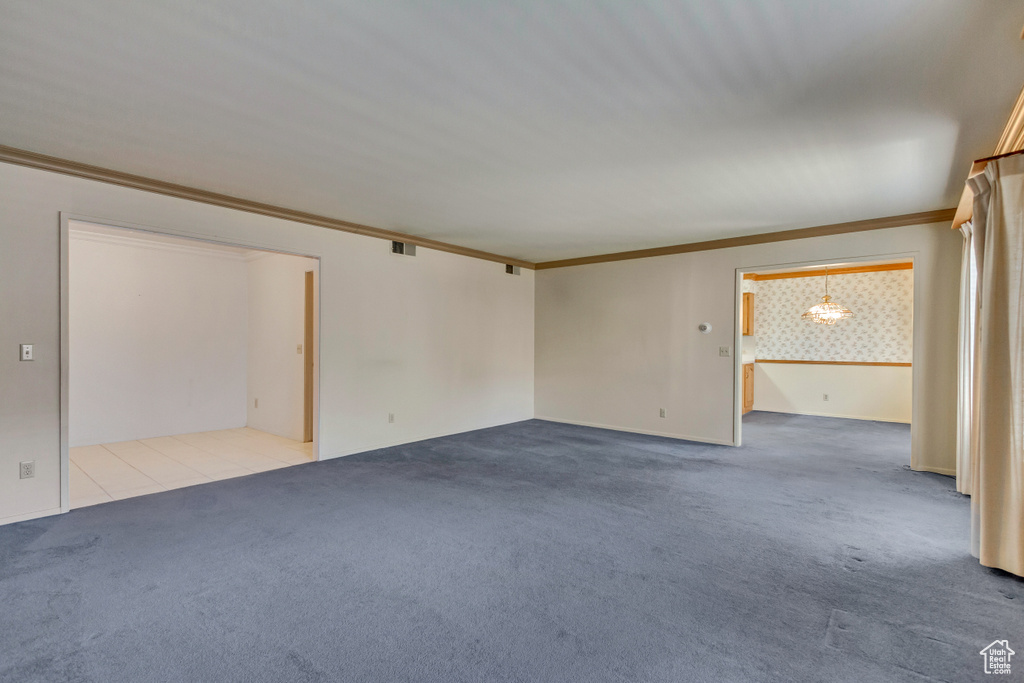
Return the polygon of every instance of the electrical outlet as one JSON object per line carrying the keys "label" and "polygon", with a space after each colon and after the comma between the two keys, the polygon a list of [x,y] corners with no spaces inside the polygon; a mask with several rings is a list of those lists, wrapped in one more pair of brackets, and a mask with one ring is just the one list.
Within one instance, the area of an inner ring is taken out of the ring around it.
{"label": "electrical outlet", "polygon": [[659,417],[661,418],[665,418],[666,416],[666,411],[664,408],[660,408],[659,411]]}
{"label": "electrical outlet", "polygon": [[719,353],[720,357],[730,357],[731,353],[731,350],[729,346],[719,346]]}
{"label": "electrical outlet", "polygon": [[299,354],[301,355],[303,351],[302,348],[302,344],[298,344],[297,347],[297,354]]}
{"label": "electrical outlet", "polygon": [[824,394],[823,395],[823,401],[830,401],[829,394],[826,393]]}
{"label": "electrical outlet", "polygon": [[35,474],[35,461],[24,461],[19,463],[20,473],[20,479],[24,479],[33,478]]}
{"label": "electrical outlet", "polygon": [[395,421],[395,414],[393,413],[389,413],[388,416],[388,422],[390,423],[394,423]]}

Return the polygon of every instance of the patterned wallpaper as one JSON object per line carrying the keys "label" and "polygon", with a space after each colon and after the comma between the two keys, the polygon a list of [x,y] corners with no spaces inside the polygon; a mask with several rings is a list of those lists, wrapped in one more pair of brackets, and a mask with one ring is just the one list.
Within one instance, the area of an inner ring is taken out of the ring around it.
{"label": "patterned wallpaper", "polygon": [[816,324],[799,318],[810,306],[820,302],[824,292],[824,276],[757,281],[754,308],[755,317],[756,355],[758,359],[881,362],[912,363],[913,321],[913,270],[900,270],[836,275],[829,275],[829,292],[833,300],[852,310],[855,317],[840,321],[832,326]]}

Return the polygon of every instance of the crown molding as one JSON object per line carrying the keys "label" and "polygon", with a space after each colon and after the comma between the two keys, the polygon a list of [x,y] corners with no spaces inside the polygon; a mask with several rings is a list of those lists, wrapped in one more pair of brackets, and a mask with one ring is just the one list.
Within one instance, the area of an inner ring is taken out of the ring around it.
{"label": "crown molding", "polygon": [[409,243],[426,248],[529,269],[534,269],[534,263],[416,236],[249,200],[172,183],[0,145],[0,161],[12,164],[69,175],[198,202],[355,234]]}
{"label": "crown molding", "polygon": [[768,243],[881,229],[943,222],[947,222],[954,217],[954,208],[908,214],[812,227],[699,242],[678,245],[537,263],[535,268],[541,270],[616,261],[637,259]]}
{"label": "crown molding", "polygon": [[[676,245],[536,263],[420,237],[208,191],[0,145],[0,162],[8,163],[97,181],[212,205],[375,238],[405,242],[426,248],[529,269],[547,269],[685,253],[911,225],[951,221],[956,209],[947,209],[843,223]],[[1022,117],[1024,117],[1024,102],[1019,102]]]}

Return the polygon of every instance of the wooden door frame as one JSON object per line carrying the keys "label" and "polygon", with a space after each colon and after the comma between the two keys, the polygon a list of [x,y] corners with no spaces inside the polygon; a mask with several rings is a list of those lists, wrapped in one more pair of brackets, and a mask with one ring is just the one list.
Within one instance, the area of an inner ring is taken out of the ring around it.
{"label": "wooden door frame", "polygon": [[304,406],[303,433],[303,443],[314,441],[314,386],[315,366],[317,350],[315,346],[316,308],[316,292],[315,271],[309,270],[304,273],[304,340],[303,369],[304,381],[303,402]]}
{"label": "wooden door frame", "polygon": [[[924,331],[918,319],[921,291],[916,264],[917,251],[905,252],[852,256],[838,256],[834,258],[739,267],[735,269],[733,366],[734,370],[733,446],[742,446],[743,390],[742,336],[743,296],[742,286],[744,275],[766,270],[798,269],[816,266],[823,267],[838,263],[850,263],[895,260],[910,260],[914,265],[912,270],[914,286],[913,311],[913,356],[924,343]],[[912,405],[916,398],[920,379],[918,363],[912,362]],[[911,418],[911,436],[912,450],[917,438],[917,423]],[[911,413],[913,418],[913,407]]]}

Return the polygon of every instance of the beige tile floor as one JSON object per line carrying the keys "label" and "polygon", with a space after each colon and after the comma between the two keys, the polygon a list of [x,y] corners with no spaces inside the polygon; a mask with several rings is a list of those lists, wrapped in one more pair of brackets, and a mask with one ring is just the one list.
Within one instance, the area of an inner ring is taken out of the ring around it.
{"label": "beige tile floor", "polygon": [[214,431],[73,448],[70,449],[70,508],[76,508],[275,469],[313,461],[312,443],[302,443],[245,427],[237,429]]}

